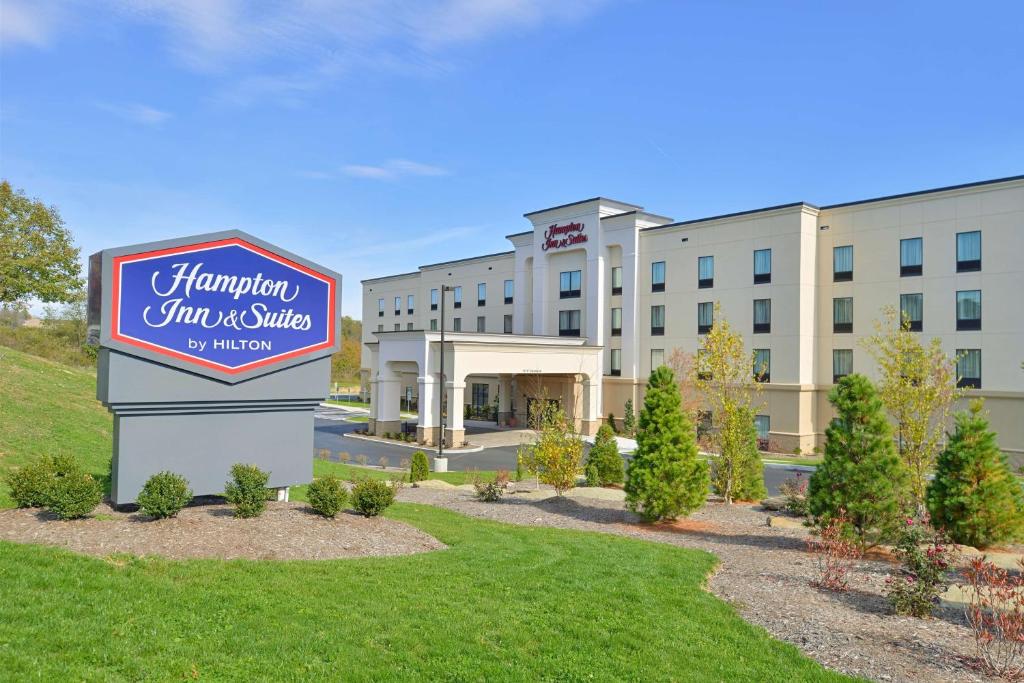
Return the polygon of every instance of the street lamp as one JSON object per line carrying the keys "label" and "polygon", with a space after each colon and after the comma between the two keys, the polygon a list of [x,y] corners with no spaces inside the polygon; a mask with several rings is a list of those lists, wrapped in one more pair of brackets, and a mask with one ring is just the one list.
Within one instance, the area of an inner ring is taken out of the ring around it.
{"label": "street lamp", "polygon": [[435,471],[447,471],[447,465],[444,456],[444,447],[446,423],[446,417],[444,407],[446,395],[445,376],[445,358],[444,354],[445,332],[445,294],[450,291],[454,291],[454,287],[449,285],[442,285],[440,292],[441,301],[440,318],[440,394],[438,404],[440,431],[438,441],[438,450],[435,462]]}

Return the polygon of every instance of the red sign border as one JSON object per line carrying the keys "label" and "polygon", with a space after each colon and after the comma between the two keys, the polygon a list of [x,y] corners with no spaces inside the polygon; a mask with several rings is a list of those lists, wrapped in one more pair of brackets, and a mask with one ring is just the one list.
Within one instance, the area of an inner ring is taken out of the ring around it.
{"label": "red sign border", "polygon": [[[336,340],[336,280],[310,268],[237,237],[196,243],[170,248],[112,257],[112,284],[111,339],[133,346],[203,367],[234,375],[332,347]],[[326,342],[288,352],[284,354],[234,367],[228,366],[122,335],[119,330],[120,308],[120,278],[121,264],[173,254],[220,248],[227,246],[238,246],[276,261],[327,283],[330,303],[328,337]]]}

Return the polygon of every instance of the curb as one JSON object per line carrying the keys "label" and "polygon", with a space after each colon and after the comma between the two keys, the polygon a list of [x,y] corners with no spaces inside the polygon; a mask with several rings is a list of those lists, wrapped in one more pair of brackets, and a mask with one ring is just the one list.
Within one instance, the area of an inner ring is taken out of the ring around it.
{"label": "curb", "polygon": [[[390,445],[424,451],[426,453],[436,452],[436,447],[427,447],[417,444],[412,444],[399,441],[389,440],[368,436],[354,434],[350,432],[344,434],[343,437],[387,445]],[[480,452],[485,449],[481,446],[474,446],[467,448],[445,449],[446,454],[450,453],[455,455]]]}

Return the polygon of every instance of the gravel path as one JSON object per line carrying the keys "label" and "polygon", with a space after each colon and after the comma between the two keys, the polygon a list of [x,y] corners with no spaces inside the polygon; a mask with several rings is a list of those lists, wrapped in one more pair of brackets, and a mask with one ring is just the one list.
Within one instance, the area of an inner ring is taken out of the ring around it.
{"label": "gravel path", "polygon": [[340,513],[336,519],[327,519],[311,512],[306,504],[270,502],[264,515],[251,519],[234,519],[230,505],[205,505],[186,508],[173,519],[153,520],[139,513],[120,513],[105,505],[95,511],[99,517],[63,522],[43,511],[28,509],[0,510],[0,540],[60,546],[82,553],[99,556],[121,553],[136,555],[156,555],[172,559],[199,558],[235,559],[312,560],[355,557],[404,555],[441,549],[447,547],[435,538],[404,523],[379,517],[367,518],[350,513]]}
{"label": "gravel path", "polygon": [[767,527],[767,513],[756,507],[711,503],[671,530],[638,524],[636,517],[625,511],[620,501],[577,498],[507,496],[499,503],[480,503],[465,489],[407,488],[400,493],[400,500],[435,505],[473,516],[517,524],[608,532],[709,551],[720,559],[719,568],[709,581],[711,592],[734,605],[746,620],[761,626],[777,638],[794,644],[809,656],[837,671],[881,681],[981,681],[990,680],[962,665],[959,658],[973,655],[973,639],[958,609],[945,608],[937,618],[925,620],[892,616],[883,595],[884,579],[893,566],[876,560],[856,563],[849,592],[843,595],[817,589],[809,584],[815,576],[815,561],[805,550],[805,530]]}

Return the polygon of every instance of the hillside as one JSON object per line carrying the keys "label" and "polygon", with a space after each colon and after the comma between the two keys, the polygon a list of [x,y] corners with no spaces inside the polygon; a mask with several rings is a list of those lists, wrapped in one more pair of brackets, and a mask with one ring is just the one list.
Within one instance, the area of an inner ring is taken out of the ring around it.
{"label": "hillside", "polygon": [[[39,454],[61,452],[72,453],[80,459],[89,472],[101,479],[108,489],[112,432],[112,417],[95,398],[95,375],[93,371],[70,367],[0,346],[0,474],[26,463]],[[6,484],[0,482],[0,508],[13,506]]]}

